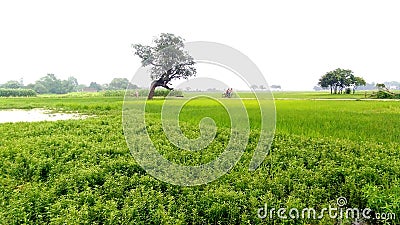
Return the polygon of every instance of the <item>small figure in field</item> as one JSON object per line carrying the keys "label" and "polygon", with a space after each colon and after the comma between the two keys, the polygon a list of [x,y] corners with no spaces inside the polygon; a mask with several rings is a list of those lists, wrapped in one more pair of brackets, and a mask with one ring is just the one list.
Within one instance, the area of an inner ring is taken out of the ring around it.
{"label": "small figure in field", "polygon": [[232,96],[233,89],[232,88],[228,88],[225,92],[223,96],[229,98]]}
{"label": "small figure in field", "polygon": [[233,90],[234,89],[230,88],[228,90],[228,97],[231,98],[232,96]]}
{"label": "small figure in field", "polygon": [[229,89],[230,91],[229,87],[225,92],[225,97],[229,97]]}
{"label": "small figure in field", "polygon": [[139,93],[136,89],[135,94],[136,98],[140,97],[139,96]]}

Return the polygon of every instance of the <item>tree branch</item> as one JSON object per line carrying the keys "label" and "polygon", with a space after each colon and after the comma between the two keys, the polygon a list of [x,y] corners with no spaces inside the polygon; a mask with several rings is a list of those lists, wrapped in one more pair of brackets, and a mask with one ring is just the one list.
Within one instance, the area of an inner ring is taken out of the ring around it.
{"label": "tree branch", "polygon": [[173,90],[174,89],[170,87],[166,84],[161,86],[169,90]]}
{"label": "tree branch", "polygon": [[163,66],[160,64],[156,64],[152,61],[149,63],[153,66]]}

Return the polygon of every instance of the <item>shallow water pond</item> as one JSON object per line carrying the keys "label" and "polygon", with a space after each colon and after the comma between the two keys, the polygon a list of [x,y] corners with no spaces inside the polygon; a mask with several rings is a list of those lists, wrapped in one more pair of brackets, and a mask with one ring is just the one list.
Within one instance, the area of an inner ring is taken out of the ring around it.
{"label": "shallow water pond", "polygon": [[8,110],[0,110],[0,123],[15,122],[27,122],[50,121],[67,120],[76,119],[84,119],[88,117],[87,115],[83,115],[76,113],[54,113],[53,114],[51,110],[37,109],[26,110],[16,109],[12,109]]}

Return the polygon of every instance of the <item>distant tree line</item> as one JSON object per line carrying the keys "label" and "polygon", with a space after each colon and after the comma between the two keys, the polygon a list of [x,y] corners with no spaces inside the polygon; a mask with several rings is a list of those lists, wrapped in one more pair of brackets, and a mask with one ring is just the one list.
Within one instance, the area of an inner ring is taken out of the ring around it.
{"label": "distant tree line", "polygon": [[[259,89],[257,90],[264,90],[268,88],[263,85],[259,85],[259,86],[255,84],[254,84],[249,87],[254,90],[255,90]],[[276,89],[281,89],[281,85],[271,85],[270,88],[273,89],[278,90]]]}
{"label": "distant tree line", "polygon": [[384,82],[380,84],[379,83],[375,83],[373,82],[369,84],[368,82],[365,87],[361,87],[360,90],[374,90],[378,87],[379,90],[379,86],[385,85],[386,88],[393,90],[400,90],[400,82],[395,81],[391,81],[389,82]]}
{"label": "distant tree line", "polygon": [[22,81],[11,80],[0,86],[1,89],[29,89],[34,91],[39,94],[63,94],[73,92],[85,91],[88,88],[92,90],[98,91],[107,90],[124,90],[128,88],[137,90],[138,86],[131,84],[127,78],[114,78],[110,83],[106,84],[99,84],[95,82],[91,82],[89,86],[83,84],[79,84],[77,79],[72,76],[65,80],[58,79],[54,74],[48,74],[41,78],[34,83],[29,84],[25,86]]}
{"label": "distant tree line", "polygon": [[[371,83],[367,83],[363,86],[361,86],[357,87],[357,90],[375,90],[380,89],[377,87],[378,83],[373,82]],[[393,90],[400,90],[400,82],[392,81],[388,82],[383,82],[383,83],[388,89]],[[323,88],[320,86],[314,86],[314,88],[312,88],[316,91],[319,91],[327,89],[328,88]]]}

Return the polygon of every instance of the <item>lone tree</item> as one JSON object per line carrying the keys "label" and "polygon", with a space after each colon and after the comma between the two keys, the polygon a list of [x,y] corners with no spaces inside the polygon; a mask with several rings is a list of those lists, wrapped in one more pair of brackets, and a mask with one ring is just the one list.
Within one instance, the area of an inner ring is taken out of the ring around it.
{"label": "lone tree", "polygon": [[319,79],[318,85],[322,87],[323,88],[330,88],[331,95],[332,94],[342,94],[344,89],[348,88],[352,88],[354,93],[357,86],[366,85],[366,83],[364,79],[360,77],[355,76],[351,70],[348,70],[339,68],[332,71],[328,72]]}
{"label": "lone tree", "polygon": [[174,89],[168,86],[173,79],[187,79],[192,76],[196,76],[196,70],[194,66],[195,63],[193,58],[184,50],[184,39],[169,33],[163,33],[153,41],[155,46],[146,46],[138,44],[131,45],[135,50],[135,55],[139,56],[143,67],[150,66],[150,74],[152,81],[149,94],[147,99],[152,99],[156,88],[159,87],[163,87],[169,90],[173,90]]}

